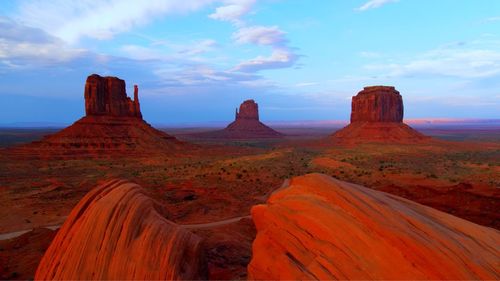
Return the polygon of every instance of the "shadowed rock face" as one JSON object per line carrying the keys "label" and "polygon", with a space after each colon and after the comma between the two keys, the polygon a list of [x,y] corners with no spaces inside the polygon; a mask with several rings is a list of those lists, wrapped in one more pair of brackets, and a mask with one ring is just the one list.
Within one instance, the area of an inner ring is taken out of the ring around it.
{"label": "shadowed rock face", "polygon": [[138,96],[138,88],[136,84],[134,87],[134,99],[133,101],[127,96],[125,88],[125,81],[116,77],[102,77],[96,74],[88,76],[85,86],[85,107],[87,116],[100,115],[130,117],[142,118]]}
{"label": "shadowed rock face", "polygon": [[394,87],[384,86],[372,86],[370,87],[366,87],[355,96],[352,99],[351,123],[358,122],[397,122],[401,123],[403,119],[403,102],[400,94]]}
{"label": "shadowed rock face", "polygon": [[236,112],[235,120],[246,119],[259,121],[258,106],[258,104],[253,100],[245,100],[240,106],[239,111],[239,113],[237,109]]}
{"label": "shadowed rock face", "polygon": [[206,278],[206,263],[202,249],[201,238],[166,219],[166,210],[146,195],[141,186],[125,181],[113,180],[99,186],[87,194],[72,211],[47,250],[39,265],[34,280],[75,280],[79,279],[92,280],[137,280],[189,280]]}
{"label": "shadowed rock face", "polygon": [[383,142],[390,143],[416,143],[429,141],[430,138],[423,135],[402,122],[404,113],[402,97],[398,91],[393,87],[385,86],[373,86],[366,87],[355,96],[352,99],[351,123],[347,126],[333,134],[334,141],[344,143]]}
{"label": "shadowed rock face", "polygon": [[342,279],[372,280],[459,279],[487,279],[498,280],[500,276],[498,262],[500,258],[500,234],[497,230],[481,226],[402,198],[356,185],[336,180],[322,174],[311,174],[292,179],[289,186],[277,191],[268,199],[267,204],[254,206],[251,211],[257,230],[257,235],[253,245],[252,259],[248,267],[249,279],[268,280],[284,279],[291,280],[321,279],[325,280]]}

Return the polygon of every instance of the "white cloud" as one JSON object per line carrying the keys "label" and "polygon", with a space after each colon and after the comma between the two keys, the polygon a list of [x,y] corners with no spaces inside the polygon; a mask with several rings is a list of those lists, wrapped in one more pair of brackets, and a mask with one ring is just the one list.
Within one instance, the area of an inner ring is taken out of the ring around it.
{"label": "white cloud", "polygon": [[271,45],[275,46],[280,45],[280,46],[286,43],[285,33],[276,26],[252,26],[240,28],[237,32],[233,34],[233,38],[237,43],[242,44],[248,44],[250,43],[260,45]]}
{"label": "white cloud", "polygon": [[209,15],[210,18],[217,20],[225,21],[229,21],[235,23],[240,23],[240,19],[243,15],[247,14],[255,3],[255,0],[226,0],[224,5],[216,8],[215,12]]}
{"label": "white cloud", "polygon": [[258,56],[258,57],[243,62],[237,65],[233,70],[244,72],[254,72],[267,69],[271,69],[284,68],[292,66],[296,61],[299,57],[297,55],[285,49],[275,49],[269,57]]}
{"label": "white cloud", "polygon": [[35,26],[44,30],[48,33],[58,37],[69,43],[74,43],[83,37],[88,37],[98,39],[107,39],[111,38],[116,34],[130,29],[135,26],[145,24],[162,15],[188,12],[196,10],[215,1],[216,0],[191,0],[187,1],[169,0],[145,0],[141,1],[131,0],[96,0],[76,1],[56,0],[52,1],[38,0],[28,0],[20,5],[19,12],[15,18],[29,26]]}
{"label": "white cloud", "polygon": [[370,0],[358,8],[356,9],[359,11],[366,11],[366,10],[378,8],[382,6],[390,3],[394,3],[400,1],[398,0]]}
{"label": "white cloud", "polygon": [[489,23],[493,22],[497,22],[500,21],[500,16],[495,16],[497,17],[490,17],[485,19],[484,21],[487,22],[491,22]]}
{"label": "white cloud", "polygon": [[460,78],[482,78],[500,75],[500,52],[496,50],[476,49],[438,49],[425,53],[410,61],[403,63],[381,64],[374,64],[365,66],[366,69],[386,73],[391,76],[425,76],[429,77],[444,76]]}
{"label": "white cloud", "polygon": [[86,50],[78,48],[71,48],[59,39],[49,35],[42,30],[21,25],[7,18],[0,17],[0,59],[5,66],[10,67],[20,67],[40,65],[46,65],[69,61],[87,54]]}

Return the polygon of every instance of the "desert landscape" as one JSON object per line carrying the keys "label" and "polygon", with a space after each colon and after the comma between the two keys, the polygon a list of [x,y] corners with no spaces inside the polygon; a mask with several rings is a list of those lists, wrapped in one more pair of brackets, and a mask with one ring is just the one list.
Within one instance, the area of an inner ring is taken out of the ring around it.
{"label": "desert landscape", "polygon": [[[6,16],[0,15],[0,74],[6,90],[0,89],[2,100],[0,135],[0,280],[500,280],[500,118],[498,110],[495,57],[483,49],[454,55],[425,69],[435,60],[433,51],[404,67],[394,62],[399,56],[365,51],[359,56],[369,60],[383,60],[383,68],[374,64],[359,66],[353,54],[337,57],[346,67],[332,68],[324,45],[309,46],[293,34],[316,34],[327,21],[322,10],[334,7],[351,20],[370,14],[380,22],[360,21],[370,38],[372,25],[394,24],[383,13],[416,16],[412,12],[429,5],[387,0],[376,0],[326,4],[292,8],[280,1],[234,0],[181,3],[146,1],[142,4],[111,1],[46,5],[28,1],[6,5]],[[226,24],[235,30],[230,35],[235,48],[208,39],[184,44],[162,39],[166,19],[177,22],[171,38],[200,35],[183,29],[195,25],[214,37],[228,31],[210,24]],[[75,21],[53,34],[43,23],[66,13],[74,14]],[[229,57],[258,53],[263,47],[273,50],[269,58],[260,55],[227,68]],[[312,16],[306,21],[289,23],[270,11],[294,15],[297,9]],[[272,22],[287,23],[290,34],[273,25],[256,25],[250,20],[262,13]],[[349,21],[345,52],[355,48],[356,25]],[[348,65],[375,72],[352,78]],[[383,40],[372,45],[401,50],[412,43],[394,46]],[[441,45],[438,58],[446,48],[463,48],[480,43]],[[214,70],[207,65],[214,60],[226,65],[224,70]],[[102,43],[129,42],[117,51]],[[190,25],[182,20],[212,10]],[[319,82],[308,82],[301,77],[307,71]],[[300,55],[294,42],[311,53]],[[269,71],[286,71],[280,76],[269,75]],[[433,38],[436,30],[419,38]],[[203,56],[224,49],[214,57]],[[450,17],[458,24],[466,19]],[[474,71],[461,69],[464,64]]]}

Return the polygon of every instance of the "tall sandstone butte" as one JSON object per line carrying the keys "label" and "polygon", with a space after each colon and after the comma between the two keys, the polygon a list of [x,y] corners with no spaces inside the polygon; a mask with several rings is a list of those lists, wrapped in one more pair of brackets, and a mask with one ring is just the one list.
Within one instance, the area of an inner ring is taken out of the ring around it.
{"label": "tall sandstone butte", "polygon": [[97,187],[88,193],[71,212],[44,255],[36,271],[35,280],[184,280],[207,279],[207,267],[201,238],[178,225],[166,219],[167,213],[165,208],[146,195],[145,190],[136,184],[120,180],[112,180]]}
{"label": "tall sandstone butte", "polygon": [[283,136],[282,134],[276,131],[271,128],[260,122],[259,117],[258,105],[255,101],[251,99],[243,102],[240,106],[239,111],[236,109],[235,117],[235,121],[229,124],[223,131],[226,137],[231,138],[243,138],[247,139],[258,138],[278,138]]}
{"label": "tall sandstone butte", "polygon": [[500,232],[492,228],[485,227],[393,195],[338,180],[322,174],[311,174],[293,178],[287,186],[272,194],[265,205],[253,206],[251,213],[258,233],[252,247],[252,259],[248,267],[248,279],[261,280],[441,280],[498,280],[500,276]]}
{"label": "tall sandstone butte", "polygon": [[165,151],[170,152],[179,149],[181,144],[185,149],[185,144],[179,141],[174,137],[154,128],[143,119],[140,108],[137,85],[134,86],[134,101],[128,97],[125,90],[125,81],[116,77],[102,77],[96,74],[92,74],[86,79],[84,95],[86,115],[70,126],[54,134],[46,136],[40,141],[10,149],[9,153],[16,156],[70,158],[85,156],[96,157],[106,157],[111,154],[127,156],[131,153],[144,153]]}
{"label": "tall sandstone butte", "polygon": [[86,79],[84,98],[85,96],[85,110],[87,116],[105,115],[110,116],[135,117],[142,118],[138,95],[138,89],[137,85],[134,85],[134,100],[132,100],[127,96],[125,88],[125,81],[116,77],[102,77],[96,74],[92,74]]}
{"label": "tall sandstone butte", "polygon": [[425,136],[403,123],[404,109],[402,97],[398,91],[392,86],[372,86],[366,87],[352,98],[350,124],[332,135],[335,142],[348,143],[376,142],[401,143],[415,143],[427,141],[431,138]]}
{"label": "tall sandstone butte", "polygon": [[351,123],[358,122],[395,122],[402,123],[404,111],[402,97],[398,91],[394,87],[386,86],[373,86],[369,87],[366,87],[355,96],[352,99]]}
{"label": "tall sandstone butte", "polygon": [[259,115],[258,104],[252,99],[244,101],[240,106],[238,111],[236,107],[235,120],[222,130],[203,133],[193,134],[192,136],[211,139],[232,139],[236,140],[241,139],[260,139],[281,138],[283,135],[262,123],[259,119]]}

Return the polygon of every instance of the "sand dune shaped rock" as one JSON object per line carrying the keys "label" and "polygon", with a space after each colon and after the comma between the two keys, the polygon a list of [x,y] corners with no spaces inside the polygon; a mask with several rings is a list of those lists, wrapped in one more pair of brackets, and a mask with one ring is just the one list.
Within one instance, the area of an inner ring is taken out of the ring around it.
{"label": "sand dune shaped rock", "polygon": [[257,205],[252,208],[252,216],[257,229],[257,236],[253,244],[253,257],[248,267],[249,279],[272,280],[278,279],[297,280],[311,279],[402,280],[429,279],[437,280],[450,279],[483,279],[498,280],[500,276],[500,232],[494,229],[481,226],[396,196],[337,180],[322,174],[311,174],[293,178],[289,186],[273,194],[264,205]]}

